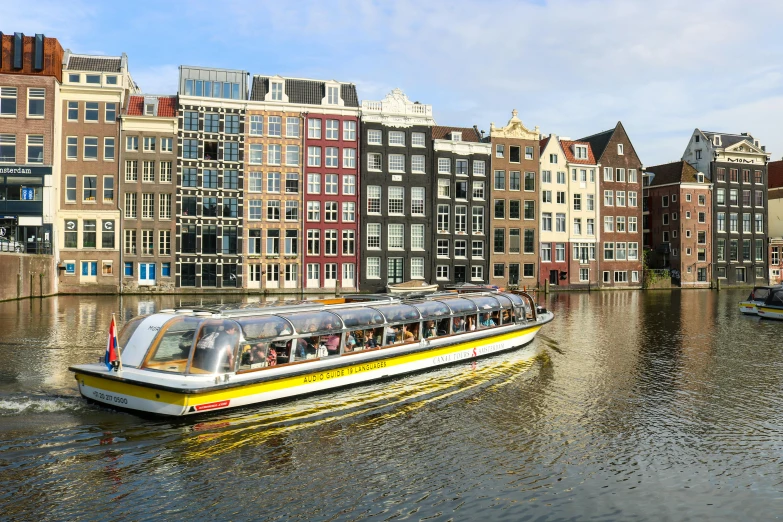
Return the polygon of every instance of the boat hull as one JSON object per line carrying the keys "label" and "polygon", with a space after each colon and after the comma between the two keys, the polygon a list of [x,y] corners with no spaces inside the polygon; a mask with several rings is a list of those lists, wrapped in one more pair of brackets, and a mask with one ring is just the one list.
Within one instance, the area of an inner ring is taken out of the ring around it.
{"label": "boat hull", "polygon": [[739,303],[739,308],[741,313],[747,315],[758,315],[758,306],[755,302],[749,301],[744,301]]}
{"label": "boat hull", "polygon": [[772,307],[765,305],[759,305],[757,308],[757,312],[760,317],[768,319],[783,320],[783,308]]}
{"label": "boat hull", "polygon": [[[309,364],[294,372],[285,370],[269,369],[257,373],[265,374],[261,379],[245,374],[231,375],[231,380],[210,387],[191,389],[177,389],[173,382],[171,386],[153,385],[122,376],[127,370],[119,373],[94,370],[82,366],[72,368],[75,373],[81,395],[95,402],[126,410],[166,416],[179,416],[277,401],[438,367],[473,359],[517,348],[532,342],[539,329],[553,318],[551,314],[542,320],[507,331],[470,339],[443,339],[447,344],[426,341],[397,348],[388,348],[344,355],[328,367],[317,367]],[[480,336],[481,331],[466,336]],[[182,376],[183,384],[188,376]]]}

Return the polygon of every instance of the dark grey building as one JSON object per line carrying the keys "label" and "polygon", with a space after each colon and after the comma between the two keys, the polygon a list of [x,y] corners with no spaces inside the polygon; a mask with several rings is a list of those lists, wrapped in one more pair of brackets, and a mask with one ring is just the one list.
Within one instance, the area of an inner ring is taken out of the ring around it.
{"label": "dark grey building", "polygon": [[180,66],[178,121],[176,285],[181,287],[220,288],[242,287],[242,250],[245,125],[248,72],[242,71]]}
{"label": "dark grey building", "polygon": [[431,269],[436,283],[441,286],[458,283],[488,284],[490,214],[488,207],[490,190],[487,173],[490,172],[491,143],[481,137],[475,128],[434,126],[432,130],[433,150],[431,198],[434,211],[434,225],[431,246],[433,252]]}
{"label": "dark grey building", "polygon": [[432,272],[432,226],[435,219],[431,193],[433,185],[431,128],[434,124],[431,106],[410,101],[401,90],[395,89],[381,101],[364,101],[362,105],[361,130],[361,145],[360,252],[359,285],[362,291],[382,292],[387,285],[412,280],[434,283],[436,278]]}
{"label": "dark grey building", "polygon": [[764,284],[768,281],[767,237],[768,233],[767,166],[770,155],[750,133],[732,134],[703,131],[695,129],[682,158],[708,177],[713,184],[712,203],[713,212],[712,241],[712,275],[724,284],[735,285],[747,285]]}

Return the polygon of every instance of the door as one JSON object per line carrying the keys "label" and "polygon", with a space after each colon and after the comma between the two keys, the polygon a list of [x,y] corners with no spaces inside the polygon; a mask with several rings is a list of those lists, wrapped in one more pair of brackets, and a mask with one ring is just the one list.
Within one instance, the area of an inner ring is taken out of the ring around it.
{"label": "door", "polygon": [[139,286],[151,286],[156,284],[156,272],[155,263],[139,263],[139,277],[138,282]]}
{"label": "door", "polygon": [[320,288],[320,265],[316,263],[307,263],[307,275],[306,288]]}
{"label": "door", "polygon": [[549,277],[549,281],[551,285],[556,285],[558,284],[559,276],[559,270],[550,270]]}
{"label": "door", "polygon": [[391,284],[403,283],[403,258],[389,258],[387,262],[387,282]]}
{"label": "door", "polygon": [[335,288],[337,281],[337,263],[324,263],[324,288]]}
{"label": "door", "polygon": [[454,266],[454,273],[455,283],[466,283],[466,266]]}
{"label": "door", "polygon": [[509,266],[509,284],[519,284],[519,263],[510,263]]}
{"label": "door", "polygon": [[351,288],[355,287],[355,265],[352,263],[342,263],[342,275],[341,288]]}

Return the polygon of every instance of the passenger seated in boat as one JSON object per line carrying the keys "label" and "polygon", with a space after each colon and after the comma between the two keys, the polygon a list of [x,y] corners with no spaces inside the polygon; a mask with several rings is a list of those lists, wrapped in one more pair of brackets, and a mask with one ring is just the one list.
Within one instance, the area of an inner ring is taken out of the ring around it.
{"label": "passenger seated in boat", "polygon": [[365,330],[364,339],[364,347],[365,349],[378,347],[377,342],[373,334],[374,334],[373,329]]}
{"label": "passenger seated in boat", "polygon": [[352,352],[355,348],[357,343],[355,338],[352,332],[350,332],[350,331],[346,333],[346,339],[345,343],[344,352]]}
{"label": "passenger seated in boat", "polygon": [[239,334],[237,325],[232,321],[226,321],[223,326],[223,330],[218,336],[215,341],[215,355],[224,368],[222,369],[228,369],[233,368],[234,353],[239,339]]}
{"label": "passenger seated in boat", "polygon": [[411,323],[404,326],[404,342],[411,342],[419,340],[419,323]]}
{"label": "passenger seated in boat", "polygon": [[510,324],[512,321],[511,316],[511,312],[508,310],[504,310],[502,316],[502,324]]}
{"label": "passenger seated in boat", "polygon": [[429,338],[433,338],[437,336],[437,332],[434,321],[427,321],[424,328],[423,335],[425,339]]}
{"label": "passenger seated in boat", "polygon": [[475,331],[476,329],[476,317],[475,315],[471,315],[466,317],[466,331]]}
{"label": "passenger seated in boat", "polygon": [[496,325],[492,318],[491,318],[489,314],[482,314],[481,326],[485,328],[492,327],[496,326]]}
{"label": "passenger seated in boat", "polygon": [[270,347],[269,352],[267,356],[267,365],[270,366],[275,366],[277,363],[277,353],[274,347]]}
{"label": "passenger seated in boat", "polygon": [[453,333],[460,333],[464,331],[465,330],[465,326],[464,321],[462,317],[454,317],[453,322],[452,334]]}
{"label": "passenger seated in boat", "polygon": [[[327,352],[327,356],[331,356],[339,354],[340,342],[341,339],[339,334],[332,334],[321,337],[321,342],[325,344]],[[327,329],[332,329],[333,327],[331,323],[327,324]]]}
{"label": "passenger seated in boat", "polygon": [[[315,349],[311,347],[310,338],[299,338],[291,341],[291,343],[294,348],[294,355],[296,361],[303,360],[308,358],[308,353],[315,353]],[[317,336],[315,339],[317,340]]]}
{"label": "passenger seated in boat", "polygon": [[497,326],[500,325],[500,313],[499,311],[495,311],[491,313],[490,317],[493,322],[493,326]]}
{"label": "passenger seated in boat", "polygon": [[386,336],[386,340],[385,344],[395,344],[393,343],[401,342],[402,338],[402,327],[398,325],[399,326],[391,326],[387,327]]}

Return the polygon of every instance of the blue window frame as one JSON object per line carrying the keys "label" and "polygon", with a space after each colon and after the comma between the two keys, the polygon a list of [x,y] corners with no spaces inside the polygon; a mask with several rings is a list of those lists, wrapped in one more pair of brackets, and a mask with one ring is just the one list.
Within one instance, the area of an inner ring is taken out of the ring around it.
{"label": "blue window frame", "polygon": [[133,275],[133,262],[125,262],[124,265],[124,275],[128,277],[132,277]]}
{"label": "blue window frame", "polygon": [[167,263],[162,263],[161,270],[161,276],[166,277],[170,277],[171,275],[171,263],[169,262],[165,262]]}

